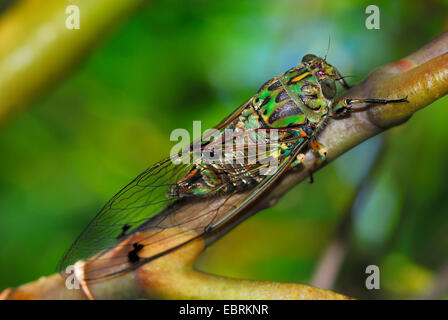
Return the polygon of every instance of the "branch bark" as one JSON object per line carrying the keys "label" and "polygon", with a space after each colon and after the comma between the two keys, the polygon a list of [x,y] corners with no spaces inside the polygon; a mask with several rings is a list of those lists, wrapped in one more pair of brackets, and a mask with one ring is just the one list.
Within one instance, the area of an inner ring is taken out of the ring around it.
{"label": "branch bark", "polygon": [[[193,265],[197,257],[206,246],[258,211],[275,204],[283,194],[308,177],[311,166],[315,161],[315,155],[309,151],[302,167],[298,170],[291,170],[255,204],[223,227],[204,239],[198,239],[185,246],[120,277],[94,284],[89,287],[90,292],[95,298],[109,299],[132,298],[142,297],[164,299],[168,298],[185,299],[346,299],[347,297],[328,291],[298,284],[237,280],[210,275],[194,270]],[[363,82],[347,91],[343,96],[355,98],[375,98],[394,99],[408,97],[409,103],[382,105],[361,105],[356,107],[350,116],[343,119],[332,120],[318,138],[328,149],[327,164],[365,140],[406,121],[417,111],[427,106],[448,92],[448,33],[445,33],[427,45],[405,58],[377,69],[370,74]],[[5,299],[51,299],[68,298],[73,299],[86,298],[80,290],[66,290],[63,279],[57,274],[13,289],[9,289],[2,294]],[[182,214],[195,216],[201,203],[182,208]],[[245,194],[237,194],[226,202],[231,205],[239,202]],[[138,237],[143,237],[148,235],[139,235],[129,241],[138,241]],[[223,199],[216,199],[217,203]]]}

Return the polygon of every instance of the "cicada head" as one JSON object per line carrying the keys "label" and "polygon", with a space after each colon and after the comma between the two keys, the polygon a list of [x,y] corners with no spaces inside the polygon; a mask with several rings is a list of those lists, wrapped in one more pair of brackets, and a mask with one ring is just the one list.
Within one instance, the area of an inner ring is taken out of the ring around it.
{"label": "cicada head", "polygon": [[[302,59],[302,64],[307,66],[313,70],[315,70],[316,74],[320,81],[322,85],[323,92],[326,97],[330,99],[336,95],[336,92],[333,93],[335,87],[335,82],[339,82],[347,90],[349,86],[341,75],[337,69],[330,64],[323,58],[321,58],[313,54],[306,54]],[[330,84],[331,81],[334,84]],[[321,82],[324,81],[324,83]]]}

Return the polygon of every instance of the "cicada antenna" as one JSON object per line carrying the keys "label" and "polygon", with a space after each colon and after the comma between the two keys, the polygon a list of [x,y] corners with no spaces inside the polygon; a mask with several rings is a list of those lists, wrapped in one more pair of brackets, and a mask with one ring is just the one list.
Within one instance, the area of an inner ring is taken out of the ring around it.
{"label": "cicada antenna", "polygon": [[331,37],[329,34],[328,42],[327,51],[324,57],[324,60],[325,62],[328,55],[330,47],[331,41]]}

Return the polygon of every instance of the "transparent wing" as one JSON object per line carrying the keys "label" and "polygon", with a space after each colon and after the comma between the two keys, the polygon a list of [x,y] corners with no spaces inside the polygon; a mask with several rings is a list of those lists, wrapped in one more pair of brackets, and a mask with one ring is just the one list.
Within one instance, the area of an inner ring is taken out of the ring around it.
{"label": "transparent wing", "polygon": [[[60,271],[80,260],[86,260],[84,274],[85,281],[94,281],[110,277],[137,267],[208,233],[224,224],[250,204],[288,168],[306,141],[302,138],[295,140],[289,153],[278,156],[279,165],[273,173],[262,177],[249,189],[235,189],[231,192],[221,192],[228,182],[222,184],[205,197],[174,197],[169,195],[172,186],[184,180],[197,165],[193,164],[176,164],[169,158],[158,163],[142,173],[108,202],[81,234],[63,258],[59,267]],[[264,167],[265,157],[250,165],[235,163],[229,166],[223,166],[216,170],[222,170],[235,181],[258,175],[257,171]],[[289,138],[284,138],[284,141],[292,142]]]}
{"label": "transparent wing", "polygon": [[60,263],[59,268],[61,271],[78,261],[89,257],[97,253],[102,250],[113,247],[129,234],[133,232],[135,229],[157,213],[174,204],[177,199],[168,196],[167,192],[171,186],[186,175],[191,169],[193,165],[180,164],[175,166],[169,158],[156,164],[142,173],[113,197],[102,209],[95,217],[79,236],[67,252]]}
{"label": "transparent wing", "polygon": [[[94,218],[68,250],[60,262],[58,268],[62,272],[69,266],[80,260],[88,258],[100,251],[113,247],[144,222],[167,207],[173,206],[178,199],[167,196],[168,188],[186,176],[193,167],[193,164],[182,164],[174,165],[169,157],[154,165],[143,172],[113,197]],[[246,108],[250,99],[240,106],[214,128],[221,130],[236,118]],[[208,139],[205,135],[200,139]],[[193,142],[190,149],[194,146]]]}

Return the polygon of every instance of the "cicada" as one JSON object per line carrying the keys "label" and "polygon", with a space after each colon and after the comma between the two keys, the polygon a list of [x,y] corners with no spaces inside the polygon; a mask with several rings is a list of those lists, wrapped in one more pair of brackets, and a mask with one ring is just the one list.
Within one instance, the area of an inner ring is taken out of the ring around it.
{"label": "cicada", "polygon": [[[260,198],[263,193],[286,172],[300,165],[309,147],[318,154],[317,161],[325,161],[327,149],[317,141],[318,135],[330,117],[347,113],[355,103],[385,104],[407,102],[406,98],[396,100],[337,98],[337,83],[345,89],[349,87],[339,71],[324,59],[307,53],[298,65],[269,80],[249,99],[216,126],[213,137],[205,135],[201,141],[195,141],[175,157],[171,156],[147,169],[114,196],[102,209],[80,235],[65,255],[59,266],[61,271],[78,261],[83,260],[82,282],[87,283],[116,276],[145,264],[194,240],[222,228]],[[222,155],[211,161],[200,156],[207,151],[210,156]],[[236,195],[240,196],[237,203],[226,201]],[[223,146],[232,141],[230,149]]]}

